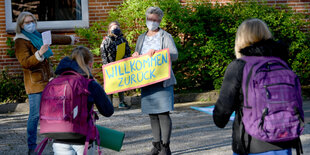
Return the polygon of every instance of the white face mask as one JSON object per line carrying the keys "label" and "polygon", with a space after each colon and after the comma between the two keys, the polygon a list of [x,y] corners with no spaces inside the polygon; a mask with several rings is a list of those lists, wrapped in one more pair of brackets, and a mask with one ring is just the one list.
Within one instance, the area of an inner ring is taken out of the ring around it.
{"label": "white face mask", "polygon": [[36,24],[32,22],[28,24],[25,24],[24,26],[24,30],[29,33],[33,33],[36,29]]}
{"label": "white face mask", "polygon": [[149,30],[153,31],[157,29],[159,27],[159,23],[157,22],[147,20],[146,23],[147,26]]}

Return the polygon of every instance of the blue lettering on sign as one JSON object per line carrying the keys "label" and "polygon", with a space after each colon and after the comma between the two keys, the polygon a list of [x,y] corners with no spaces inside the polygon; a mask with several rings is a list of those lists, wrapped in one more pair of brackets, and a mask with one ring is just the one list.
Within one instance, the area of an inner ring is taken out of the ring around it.
{"label": "blue lettering on sign", "polygon": [[132,61],[134,62],[130,61],[130,65],[131,71],[132,72],[136,70],[134,67],[135,63],[135,60]]}
{"label": "blue lettering on sign", "polygon": [[146,78],[146,74],[150,71],[146,71],[144,75],[144,79],[147,80],[150,78]]}
{"label": "blue lettering on sign", "polygon": [[109,79],[114,77],[114,69],[112,67],[112,74],[109,74],[107,69],[105,69],[106,73],[107,74]]}
{"label": "blue lettering on sign", "polygon": [[119,74],[120,76],[125,74],[121,72],[121,68],[122,67],[118,66],[119,70]]}
{"label": "blue lettering on sign", "polygon": [[163,63],[160,63],[160,58],[161,54],[158,54],[156,57],[157,61],[156,61],[159,66]]}
{"label": "blue lettering on sign", "polygon": [[136,83],[135,78],[135,74],[132,74],[131,77],[131,85],[133,81]]}
{"label": "blue lettering on sign", "polygon": [[120,81],[118,86],[121,87],[125,85],[128,86],[130,84],[136,83],[138,82],[136,81],[141,82],[144,80],[148,80],[157,77],[154,75],[155,69],[153,69],[148,71],[147,71],[129,75],[125,77],[122,77],[118,78]]}
{"label": "blue lettering on sign", "polygon": [[128,76],[128,83],[127,81],[126,83],[127,79],[125,76],[124,82],[126,86],[130,83],[130,76]]}
{"label": "blue lettering on sign", "polygon": [[124,86],[125,85],[121,84],[123,80],[123,77],[121,77],[117,79],[120,79],[119,86],[120,87]]}
{"label": "blue lettering on sign", "polygon": [[[138,74],[137,72],[137,78],[138,82],[144,81],[143,80],[143,72],[139,72]],[[139,80],[139,73],[141,73],[141,80]]]}
{"label": "blue lettering on sign", "polygon": [[127,71],[126,68],[126,64],[124,62],[124,66],[125,74],[129,74],[130,72],[131,71]]}
{"label": "blue lettering on sign", "polygon": [[[136,65],[135,65],[137,70],[140,71],[142,68],[142,62],[139,60],[136,61]],[[138,68],[138,61],[140,64],[140,68]]]}
{"label": "blue lettering on sign", "polygon": [[143,63],[143,67],[145,70],[145,66],[147,63],[149,68],[150,66],[150,58],[149,57],[145,60],[144,58]]}
{"label": "blue lettering on sign", "polygon": [[153,71],[150,71],[150,78],[151,80],[154,76],[155,79],[154,71],[156,70],[154,68]]}
{"label": "blue lettering on sign", "polygon": [[154,63],[155,68],[156,66],[156,57],[151,57],[151,68],[153,65],[153,61]]}
{"label": "blue lettering on sign", "polygon": [[165,63],[168,63],[167,59],[168,57],[167,56],[167,52],[166,54],[166,58],[163,54],[162,57],[162,61],[165,61]]}
{"label": "blue lettering on sign", "polygon": [[[119,82],[118,86],[121,87],[130,85],[135,83],[144,81],[145,80],[149,80],[155,78],[156,78],[155,72],[155,68],[151,68],[152,67],[156,67],[157,65],[159,66],[165,63],[168,63],[168,53],[164,53],[166,54],[157,54],[156,56],[145,58],[147,59],[139,60],[133,60],[129,62],[129,67],[128,65],[127,67],[125,62],[123,70],[120,65],[112,67],[110,71],[109,72],[106,68],[105,71],[109,79],[128,74],[126,77],[119,77]],[[130,74],[130,73],[138,71],[142,71],[140,70],[145,69],[150,68],[149,70],[143,72],[139,72],[134,74]],[[127,68],[130,67],[130,69]]]}
{"label": "blue lettering on sign", "polygon": [[115,77],[117,77],[117,66],[113,67],[115,68]]}

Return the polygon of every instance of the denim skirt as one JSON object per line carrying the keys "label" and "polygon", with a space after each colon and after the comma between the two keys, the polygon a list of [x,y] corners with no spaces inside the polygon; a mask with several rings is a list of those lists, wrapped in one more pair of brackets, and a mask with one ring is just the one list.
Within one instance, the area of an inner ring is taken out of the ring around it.
{"label": "denim skirt", "polygon": [[161,82],[141,88],[141,107],[142,113],[147,114],[157,114],[166,112],[171,111],[174,109],[174,98],[173,85],[172,85],[168,87],[163,87],[163,82]]}

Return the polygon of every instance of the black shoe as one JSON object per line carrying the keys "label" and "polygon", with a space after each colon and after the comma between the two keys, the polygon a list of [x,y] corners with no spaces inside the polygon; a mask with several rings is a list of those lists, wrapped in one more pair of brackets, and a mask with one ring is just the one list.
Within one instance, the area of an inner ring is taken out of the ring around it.
{"label": "black shoe", "polygon": [[171,151],[169,145],[169,141],[167,144],[163,144],[161,145],[161,149],[158,155],[171,155]]}
{"label": "black shoe", "polygon": [[148,155],[158,155],[161,149],[161,142],[152,142],[153,146],[152,150],[151,151]]}

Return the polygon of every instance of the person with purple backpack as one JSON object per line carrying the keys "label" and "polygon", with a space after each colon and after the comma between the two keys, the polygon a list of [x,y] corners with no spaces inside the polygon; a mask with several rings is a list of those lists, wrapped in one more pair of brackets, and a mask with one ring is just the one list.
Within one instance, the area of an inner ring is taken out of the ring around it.
{"label": "person with purple backpack", "polygon": [[[213,119],[216,126],[223,129],[227,124],[231,115],[235,110],[236,114],[233,124],[232,143],[233,155],[292,155],[292,148],[296,149],[297,154],[302,153],[302,148],[299,136],[303,130],[303,114],[299,80],[287,64],[288,58],[288,48],[285,44],[275,41],[266,23],[259,19],[247,19],[239,26],[236,34],[235,45],[235,54],[237,59],[231,62],[228,66],[225,73],[219,97],[215,105],[213,113]],[[272,129],[278,129],[274,132]],[[280,124],[284,126],[276,126]]]}
{"label": "person with purple backpack", "polygon": [[[89,79],[93,79],[93,76],[91,74],[91,70],[93,63],[93,55],[86,47],[81,46],[74,48],[70,57],[66,57],[62,59],[56,69],[55,74],[60,75],[65,72],[69,71],[73,71],[78,73]],[[101,85],[95,81],[91,80],[88,85],[88,90],[90,94],[87,99],[87,108],[89,112],[92,108],[94,103],[95,104],[100,114],[106,117],[110,117],[114,113],[114,109],[112,104]],[[86,137],[79,139],[70,139],[66,140],[62,139],[55,139],[53,145],[53,150],[55,155],[62,154],[73,154],[82,155],[84,151],[84,146],[86,139]],[[93,149],[88,148],[88,154],[92,154]]]}

